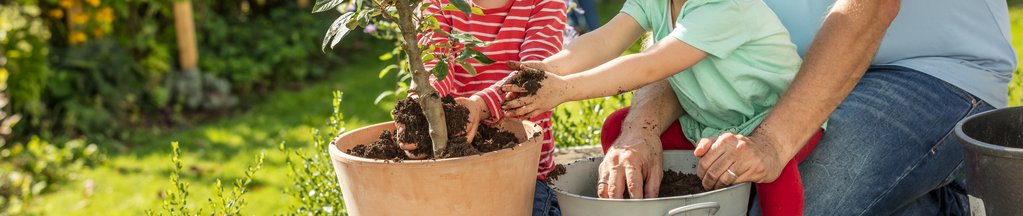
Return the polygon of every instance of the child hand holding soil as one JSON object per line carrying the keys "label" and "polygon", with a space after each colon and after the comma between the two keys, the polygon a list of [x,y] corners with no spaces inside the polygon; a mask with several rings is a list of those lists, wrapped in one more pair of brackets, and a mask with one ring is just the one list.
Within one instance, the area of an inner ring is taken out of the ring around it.
{"label": "child hand holding soil", "polygon": [[[552,70],[545,72],[513,64],[520,71],[510,77],[502,89],[519,97],[503,104],[505,115],[530,117],[554,108],[562,102],[616,95],[666,79],[679,102],[663,109],[681,109],[675,117],[682,127],[665,133],[682,133],[690,147],[699,140],[726,134],[748,135],[763,119],[792,81],[801,61],[787,31],[771,10],[761,0],[627,0],[620,14],[595,31],[574,40],[564,50],[541,62],[525,63]],[[628,164],[624,166],[641,170],[609,171],[609,164],[619,164],[630,155],[658,155],[647,163],[659,163],[661,154],[652,152],[613,152],[622,149],[610,148],[601,167],[598,191],[602,198],[621,198],[625,187],[634,198],[655,197],[660,183],[660,167],[643,164]],[[765,215],[799,215],[802,208],[802,187],[795,164],[799,161],[792,161],[781,174],[792,178],[757,185]],[[641,53],[617,57],[645,32],[652,32],[653,45]],[[714,173],[713,176],[730,175],[734,182],[748,170],[728,170],[730,174]],[[714,189],[740,182],[708,183],[704,177],[704,187]],[[644,100],[652,96],[642,95]]]}

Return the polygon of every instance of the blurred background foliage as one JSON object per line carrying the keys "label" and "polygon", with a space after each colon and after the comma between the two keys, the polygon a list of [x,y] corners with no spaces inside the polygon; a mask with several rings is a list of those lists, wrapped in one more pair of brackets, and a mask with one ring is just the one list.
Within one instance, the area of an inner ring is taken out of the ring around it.
{"label": "blurred background foliage", "polygon": [[[221,114],[233,105],[235,100],[244,102],[278,88],[298,88],[306,81],[324,76],[326,69],[344,62],[339,54],[363,48],[358,46],[323,54],[314,42],[322,37],[322,28],[330,23],[329,19],[309,14],[306,9],[299,8],[294,0],[218,1],[198,1],[194,3],[198,45],[200,49],[200,74],[181,72],[177,66],[177,49],[171,0],[2,0],[4,66],[10,73],[11,111],[24,114],[24,121],[12,132],[19,138],[33,133],[42,137],[95,135],[123,139],[128,137],[124,129],[131,127],[162,127],[186,124]],[[229,92],[230,97],[211,97],[207,94],[188,94],[189,91],[212,92]]]}
{"label": "blurred background foliage", "polygon": [[[367,34],[351,34],[341,47],[325,53],[319,48],[325,29],[337,14],[310,14],[311,7],[302,5],[316,0],[272,0],[192,1],[199,51],[198,71],[182,71],[179,67],[172,5],[174,0],[0,0],[0,209],[0,215],[140,215],[151,209],[153,214],[168,213],[167,209],[200,209],[213,213],[339,215],[345,213],[325,147],[336,133],[388,120],[395,96],[404,96],[403,72],[388,73],[393,50],[392,42],[371,40]],[[555,139],[558,147],[599,145],[600,128],[606,115],[629,104],[632,95],[627,95],[567,103],[554,110]],[[1023,0],[1009,0],[1013,42],[1018,51],[1023,45]],[[1023,105],[1023,73],[1019,69],[1009,87],[1010,106]],[[624,0],[600,0],[597,9],[603,24],[617,13]],[[340,106],[340,94],[331,92],[339,89],[345,92],[345,106]],[[221,181],[239,180],[225,188]],[[166,144],[181,140],[179,149]],[[639,42],[628,53],[639,52]],[[247,205],[225,205],[244,200]],[[171,173],[179,176],[168,183]]]}

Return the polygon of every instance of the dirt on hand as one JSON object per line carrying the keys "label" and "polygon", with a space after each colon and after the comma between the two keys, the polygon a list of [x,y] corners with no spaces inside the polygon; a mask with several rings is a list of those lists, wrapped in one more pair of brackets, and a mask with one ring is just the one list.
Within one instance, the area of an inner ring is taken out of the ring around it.
{"label": "dirt on hand", "polygon": [[526,92],[520,94],[520,96],[526,96],[535,95],[538,89],[542,88],[542,81],[547,78],[546,73],[542,71],[530,68],[522,68],[517,75],[508,80],[506,84],[509,84],[525,88]]}

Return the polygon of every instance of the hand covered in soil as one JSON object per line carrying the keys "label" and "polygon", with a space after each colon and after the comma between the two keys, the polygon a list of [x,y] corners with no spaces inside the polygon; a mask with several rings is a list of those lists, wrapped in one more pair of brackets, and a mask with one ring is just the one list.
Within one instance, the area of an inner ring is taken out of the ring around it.
{"label": "hand covered in soil", "polygon": [[[749,137],[731,133],[724,133],[715,138],[700,139],[694,152],[697,157],[700,157],[697,175],[703,179],[703,186],[709,190],[723,188],[737,183],[746,182],[766,183],[771,182],[778,178],[787,161],[780,159],[778,152],[765,140],[755,136]],[[732,171],[735,175],[729,174],[728,170]]]}
{"label": "hand covered in soil", "polygon": [[455,101],[456,103],[465,107],[469,110],[468,117],[468,123],[466,124],[465,135],[468,143],[472,143],[473,139],[477,133],[478,126],[481,120],[490,117],[489,111],[486,106],[481,97],[476,95],[474,95],[468,98],[456,98]]}
{"label": "hand covered in soil", "polygon": [[513,69],[519,69],[520,71],[513,72],[504,82],[505,84],[500,87],[502,91],[509,93],[508,98],[513,100],[504,102],[502,109],[505,110],[505,115],[520,118],[531,118],[551,110],[556,106],[568,100],[566,92],[569,90],[567,81],[563,77],[550,73],[526,67],[521,64],[516,65],[508,64]]}
{"label": "hand covered in soil", "polygon": [[[427,153],[423,153],[419,154],[411,153],[418,148],[418,144],[414,143],[409,143],[401,142],[401,140],[395,140],[400,149],[404,151],[409,158],[410,159],[417,160],[424,159],[429,156]],[[404,133],[405,125],[395,121],[396,130],[394,134],[399,134]]]}
{"label": "hand covered in soil", "polygon": [[631,199],[657,198],[663,174],[663,149],[659,136],[652,134],[623,133],[607,152],[599,167],[599,177],[598,181],[607,183],[598,183],[597,188],[598,197],[605,198],[622,199],[627,191]]}

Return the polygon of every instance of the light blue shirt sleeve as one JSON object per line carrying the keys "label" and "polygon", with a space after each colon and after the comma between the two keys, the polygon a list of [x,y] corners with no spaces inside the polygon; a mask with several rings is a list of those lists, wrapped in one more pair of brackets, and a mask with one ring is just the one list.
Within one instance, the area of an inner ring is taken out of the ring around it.
{"label": "light blue shirt sleeve", "polygon": [[691,2],[686,4],[672,32],[671,36],[707,53],[720,58],[725,58],[737,48],[751,40],[752,33],[747,25],[749,22],[742,20],[746,17],[739,5],[731,1],[712,1],[710,2]]}
{"label": "light blue shirt sleeve", "polygon": [[648,11],[656,8],[650,8],[652,2],[659,2],[661,1],[645,0],[627,0],[623,6],[621,12],[625,13],[634,18],[637,23],[646,31],[652,31],[651,16],[656,13],[649,13],[653,11]]}

